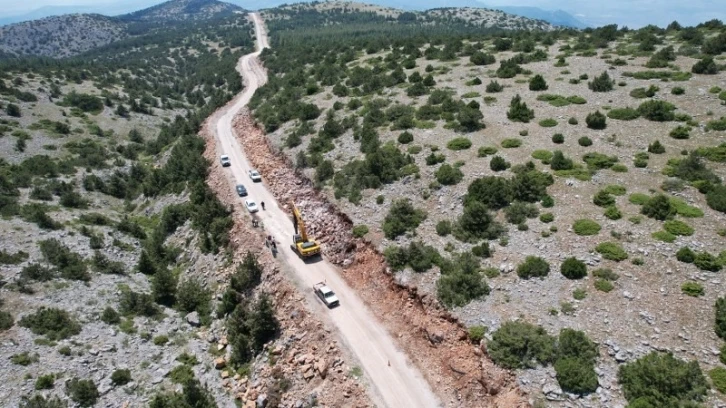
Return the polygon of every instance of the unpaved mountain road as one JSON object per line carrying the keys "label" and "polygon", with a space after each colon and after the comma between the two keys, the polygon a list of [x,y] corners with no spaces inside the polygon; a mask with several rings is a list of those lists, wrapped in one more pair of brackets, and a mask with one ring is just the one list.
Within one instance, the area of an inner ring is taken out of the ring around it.
{"label": "unpaved mountain road", "polygon": [[314,312],[328,314],[329,321],[334,325],[343,341],[360,362],[370,381],[373,400],[392,408],[414,408],[441,407],[438,399],[420,373],[410,362],[406,355],[398,349],[393,339],[377,320],[354,291],[343,280],[334,266],[324,260],[313,263],[305,263],[295,255],[289,247],[292,238],[293,228],[289,211],[289,203],[277,203],[265,185],[263,177],[263,183],[253,183],[246,172],[251,168],[243,150],[234,133],[232,123],[234,118],[247,104],[257,88],[263,85],[267,79],[266,72],[257,58],[262,49],[269,46],[260,16],[255,13],[250,13],[254,22],[259,51],[243,56],[240,60],[238,69],[245,81],[245,89],[219,116],[214,128],[218,154],[227,154],[231,160],[230,190],[239,182],[247,187],[250,199],[266,203],[266,211],[260,211],[259,216],[267,233],[273,236],[279,244],[280,254],[290,270],[295,273],[296,280],[303,290],[311,291],[316,282],[325,281],[337,293],[342,305],[329,311],[320,304]]}

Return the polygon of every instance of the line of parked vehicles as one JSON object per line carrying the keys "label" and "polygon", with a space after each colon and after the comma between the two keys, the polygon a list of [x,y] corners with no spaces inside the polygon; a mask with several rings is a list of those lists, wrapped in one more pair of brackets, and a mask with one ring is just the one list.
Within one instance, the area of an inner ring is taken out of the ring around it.
{"label": "line of parked vehicles", "polygon": [[[293,223],[295,230],[293,237],[293,243],[289,246],[298,256],[304,260],[322,256],[320,245],[317,241],[308,237],[302,215],[293,201],[290,206],[293,218]],[[324,282],[319,282],[313,286],[314,292],[329,309],[339,305],[339,300],[333,291]],[[251,197],[244,200],[244,204],[249,213],[253,214],[259,211],[258,205]],[[254,169],[250,169],[247,174],[253,182],[261,182],[262,178],[259,172]],[[248,197],[248,192],[244,184],[236,184],[235,189],[239,197]],[[227,167],[231,166],[231,161],[228,155],[220,155],[220,162],[223,167]],[[276,246],[273,241],[272,247],[266,240],[266,246],[273,248],[275,256],[276,254]],[[263,211],[265,208],[264,201],[259,204]],[[256,219],[253,219],[253,224],[257,224]],[[267,241],[273,237],[268,236]]]}

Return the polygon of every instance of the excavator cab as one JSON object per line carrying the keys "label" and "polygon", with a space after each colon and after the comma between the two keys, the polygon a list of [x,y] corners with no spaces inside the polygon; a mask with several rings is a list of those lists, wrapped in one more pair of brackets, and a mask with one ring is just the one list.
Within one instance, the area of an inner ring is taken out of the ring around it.
{"label": "excavator cab", "polygon": [[321,256],[321,249],[318,242],[308,237],[306,231],[302,215],[293,202],[291,202],[291,206],[293,215],[293,223],[295,231],[293,235],[293,244],[291,244],[291,249],[300,257],[304,259],[312,258],[317,256]]}

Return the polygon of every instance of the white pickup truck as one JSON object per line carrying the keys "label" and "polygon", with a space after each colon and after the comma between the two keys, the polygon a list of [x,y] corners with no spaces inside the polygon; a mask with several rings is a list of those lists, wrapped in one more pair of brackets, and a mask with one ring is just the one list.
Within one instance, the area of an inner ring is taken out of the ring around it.
{"label": "white pickup truck", "polygon": [[323,302],[327,307],[331,308],[339,306],[339,301],[337,297],[333,291],[323,282],[319,282],[312,286],[316,294]]}

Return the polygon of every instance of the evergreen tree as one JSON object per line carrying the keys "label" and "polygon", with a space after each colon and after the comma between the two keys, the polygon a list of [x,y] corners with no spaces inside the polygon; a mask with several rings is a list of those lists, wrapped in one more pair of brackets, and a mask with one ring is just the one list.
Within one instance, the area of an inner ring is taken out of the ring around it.
{"label": "evergreen tree", "polygon": [[531,78],[529,82],[529,89],[532,91],[540,91],[547,90],[548,86],[545,80],[542,76],[538,74]]}
{"label": "evergreen tree", "polygon": [[510,102],[510,108],[507,114],[508,119],[515,122],[520,122],[527,123],[535,117],[534,111],[527,107],[526,103],[522,102],[521,98],[518,93]]}

